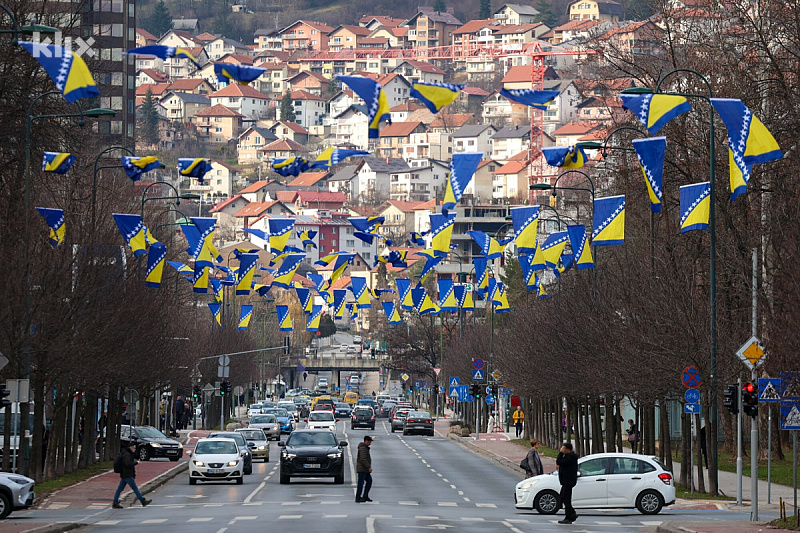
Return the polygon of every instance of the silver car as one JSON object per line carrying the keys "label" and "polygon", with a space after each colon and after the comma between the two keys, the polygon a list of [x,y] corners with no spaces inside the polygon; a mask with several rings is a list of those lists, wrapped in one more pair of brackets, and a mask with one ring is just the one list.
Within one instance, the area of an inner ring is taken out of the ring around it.
{"label": "silver car", "polygon": [[0,472],[0,519],[7,517],[14,510],[24,509],[30,507],[34,504],[35,495],[34,490],[35,480],[18,474]]}
{"label": "silver car", "polygon": [[264,433],[268,440],[274,439],[276,441],[280,439],[281,433],[281,426],[276,417],[270,414],[264,414],[262,415],[254,415],[250,420],[248,427],[254,429],[261,429]]}

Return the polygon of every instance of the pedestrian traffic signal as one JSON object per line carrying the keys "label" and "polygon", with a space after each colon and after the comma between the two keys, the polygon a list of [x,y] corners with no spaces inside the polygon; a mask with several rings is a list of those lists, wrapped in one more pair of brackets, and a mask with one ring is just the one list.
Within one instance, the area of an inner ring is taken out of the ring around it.
{"label": "pedestrian traffic signal", "polygon": [[374,348],[371,348],[371,359],[373,359],[373,361],[376,357],[376,353]]}
{"label": "pedestrian traffic signal", "polygon": [[195,385],[193,388],[193,396],[194,398],[198,398],[201,396],[202,390],[200,386],[199,385]]}
{"label": "pedestrian traffic signal", "polygon": [[758,389],[755,383],[748,382],[743,385],[742,390],[742,399],[743,411],[747,416],[756,417],[758,413]]}
{"label": "pedestrian traffic signal", "polygon": [[739,412],[738,407],[738,385],[729,385],[724,392],[724,399],[723,404],[732,414],[736,414]]}
{"label": "pedestrian traffic signal", "polygon": [[230,382],[226,381],[222,381],[220,385],[220,395],[223,396],[229,394],[231,391],[231,386]]}
{"label": "pedestrian traffic signal", "polygon": [[482,396],[481,391],[481,385],[479,384],[471,384],[471,395],[478,399]]}
{"label": "pedestrian traffic signal", "polygon": [[0,391],[0,408],[5,408],[6,406],[10,406],[12,402],[8,399],[8,395],[9,397],[11,393],[11,391],[7,389],[3,389],[1,390]]}

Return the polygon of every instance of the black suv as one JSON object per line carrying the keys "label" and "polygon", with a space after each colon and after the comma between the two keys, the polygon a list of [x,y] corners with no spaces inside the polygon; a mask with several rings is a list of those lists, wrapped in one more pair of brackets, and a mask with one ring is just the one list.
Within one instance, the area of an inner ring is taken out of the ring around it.
{"label": "black suv", "polygon": [[131,444],[136,444],[136,455],[140,461],[147,461],[151,458],[165,457],[173,461],[178,461],[183,455],[183,445],[177,441],[169,438],[156,428],[151,426],[139,426],[121,425],[120,443],[121,447],[127,447]]}
{"label": "black suv", "polygon": [[362,405],[356,405],[354,408],[351,420],[351,429],[354,429],[358,427],[365,427],[375,430],[375,417],[373,409],[370,407]]}

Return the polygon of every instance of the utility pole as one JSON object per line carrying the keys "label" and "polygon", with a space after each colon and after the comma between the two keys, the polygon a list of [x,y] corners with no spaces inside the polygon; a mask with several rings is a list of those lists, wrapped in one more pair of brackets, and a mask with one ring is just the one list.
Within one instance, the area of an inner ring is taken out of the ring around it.
{"label": "utility pole", "polygon": [[[758,416],[751,416],[751,521],[758,521]],[[757,269],[758,265],[757,260],[757,248],[754,248],[752,252],[753,269],[752,280],[752,337],[756,337],[757,329]],[[756,365],[754,363],[751,373],[751,382],[757,385],[758,381]]]}

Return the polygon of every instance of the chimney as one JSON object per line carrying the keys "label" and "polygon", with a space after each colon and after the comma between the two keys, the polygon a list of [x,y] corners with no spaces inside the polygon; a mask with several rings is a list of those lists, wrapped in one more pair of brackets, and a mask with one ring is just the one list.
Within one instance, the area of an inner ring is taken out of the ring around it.
{"label": "chimney", "polygon": [[386,163],[389,164],[390,164],[390,158],[388,155],[386,158]]}

